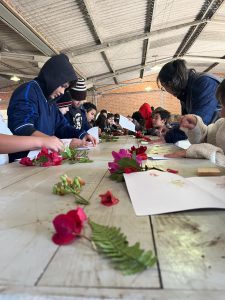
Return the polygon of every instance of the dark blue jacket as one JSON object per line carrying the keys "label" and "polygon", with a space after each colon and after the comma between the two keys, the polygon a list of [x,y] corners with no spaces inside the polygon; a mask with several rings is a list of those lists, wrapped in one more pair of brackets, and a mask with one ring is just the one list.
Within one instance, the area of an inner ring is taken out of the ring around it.
{"label": "dark blue jacket", "polygon": [[[8,126],[14,135],[23,135],[27,136],[32,135],[34,131],[39,131],[50,136],[54,135],[60,138],[82,138],[86,135],[86,131],[76,130],[74,127],[70,126],[68,122],[57,108],[55,103],[59,98],[59,97],[53,100],[51,98],[52,93],[59,87],[66,83],[69,83],[70,87],[76,82],[77,78],[76,74],[68,58],[65,54],[59,54],[49,59],[44,65],[40,71],[37,78],[18,87],[13,93],[9,103],[8,112]],[[9,155],[10,161],[27,155],[27,152],[21,152],[14,154]]]}
{"label": "dark blue jacket", "polygon": [[178,97],[181,102],[182,110],[182,115],[187,114],[195,114],[199,116],[203,119],[203,122],[207,125],[214,121],[213,119],[216,112],[219,106],[215,94],[216,94],[216,90],[220,82],[219,79],[209,74],[204,73],[200,74],[198,73],[190,72],[189,74],[188,83],[186,88],[184,92]]}
{"label": "dark blue jacket", "polygon": [[71,126],[61,113],[56,106],[55,102],[48,101],[45,97],[40,86],[38,82],[34,80],[29,82],[22,85],[15,90],[11,98],[10,103],[8,109],[8,126],[14,135],[30,135],[36,130],[40,131],[50,136],[54,135],[60,138],[83,138],[87,132],[83,130],[78,130]]}

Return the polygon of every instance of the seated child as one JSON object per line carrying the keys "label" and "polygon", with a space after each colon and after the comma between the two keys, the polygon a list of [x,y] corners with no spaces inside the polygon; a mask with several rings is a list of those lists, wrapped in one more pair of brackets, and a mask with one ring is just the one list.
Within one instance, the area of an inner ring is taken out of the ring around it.
{"label": "seated child", "polygon": [[178,157],[199,158],[203,158],[210,159],[214,163],[220,166],[225,167],[225,109],[225,81],[224,79],[218,87],[216,92],[216,96],[218,100],[222,105],[221,118],[214,123],[209,125],[205,125],[200,117],[196,115],[184,115],[181,119],[180,123],[181,129],[185,130],[189,140],[192,144],[187,150],[181,150],[171,154],[167,154],[166,156],[175,158]]}
{"label": "seated child", "polygon": [[94,120],[96,115],[97,109],[95,105],[93,103],[89,102],[85,102],[83,105],[84,108],[86,112],[86,117],[88,122],[90,126],[90,128],[94,126]]}
{"label": "seated child", "polygon": [[153,128],[147,129],[147,133],[145,134],[156,136],[164,136],[168,129],[167,126],[168,121],[170,117],[170,112],[166,110],[161,108],[162,109],[155,110],[153,114],[152,119]]}

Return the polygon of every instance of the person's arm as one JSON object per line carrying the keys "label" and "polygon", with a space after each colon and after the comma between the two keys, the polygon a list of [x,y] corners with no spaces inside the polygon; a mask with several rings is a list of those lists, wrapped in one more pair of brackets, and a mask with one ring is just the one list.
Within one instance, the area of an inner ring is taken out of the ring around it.
{"label": "person's arm", "polygon": [[0,152],[1,154],[5,154],[23,151],[30,150],[32,150],[40,148],[45,147],[50,150],[58,152],[58,151],[62,151],[64,149],[64,145],[61,140],[55,137],[44,136],[40,137],[30,136],[20,136],[10,135],[0,134]]}
{"label": "person's arm", "polygon": [[203,158],[208,159],[213,163],[219,166],[225,167],[225,157],[224,153],[222,149],[213,145],[206,143],[203,143],[199,144],[194,144],[190,146],[187,150],[182,149],[175,152],[174,153],[166,154],[163,156],[170,158],[198,158],[202,159]]}
{"label": "person's arm", "polygon": [[187,134],[190,143],[195,144],[206,142],[211,144],[216,145],[216,135],[219,128],[223,125],[224,121],[224,119],[222,118],[216,121],[216,123],[211,124],[207,126],[207,124],[206,126],[201,118],[201,117],[194,115],[186,115],[181,118],[180,124],[180,128]]}
{"label": "person's arm", "polygon": [[34,125],[36,120],[39,118],[38,103],[38,97],[41,96],[37,93],[40,89],[33,80],[23,86],[18,88],[13,94],[10,101],[8,109],[8,126],[12,133],[16,135],[25,136],[30,136],[36,130]]}

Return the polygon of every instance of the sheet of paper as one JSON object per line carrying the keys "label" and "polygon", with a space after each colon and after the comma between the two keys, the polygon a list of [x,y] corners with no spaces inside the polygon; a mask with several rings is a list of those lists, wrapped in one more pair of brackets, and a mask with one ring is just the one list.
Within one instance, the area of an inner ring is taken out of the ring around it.
{"label": "sheet of paper", "polygon": [[183,149],[188,149],[190,147],[191,143],[190,144],[189,140],[181,140],[183,141],[179,141],[175,143],[175,145]]}
{"label": "sheet of paper", "polygon": [[86,132],[96,138],[97,142],[99,142],[99,128],[97,127],[93,127],[91,128]]}
{"label": "sheet of paper", "polygon": [[128,174],[124,174],[124,176],[127,187],[135,213],[139,216],[160,214],[181,211],[205,208],[221,208],[225,209],[225,200],[224,196],[225,192],[225,176],[217,177],[197,178],[199,177],[188,178],[184,178],[178,175],[166,172],[162,172],[155,170],[151,170],[146,172],[140,172]]}
{"label": "sheet of paper", "polygon": [[133,122],[132,122],[127,118],[121,115],[120,114],[119,124],[120,124],[122,128],[127,129],[133,132],[135,132],[135,126]]}
{"label": "sheet of paper", "polygon": [[37,149],[39,150],[34,150],[29,152],[27,156],[31,159],[33,159],[38,155],[41,150],[42,149]]}
{"label": "sheet of paper", "polygon": [[164,157],[163,155],[157,154],[148,154],[148,159],[155,160],[168,160],[172,158]]}

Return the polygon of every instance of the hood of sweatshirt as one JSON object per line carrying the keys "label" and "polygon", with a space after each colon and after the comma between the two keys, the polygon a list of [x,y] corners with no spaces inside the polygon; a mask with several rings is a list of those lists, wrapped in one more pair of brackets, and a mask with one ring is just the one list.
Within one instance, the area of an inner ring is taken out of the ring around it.
{"label": "hood of sweatshirt", "polygon": [[39,73],[37,78],[34,79],[39,83],[39,84],[46,98],[49,99],[49,97],[55,89],[56,89],[64,84],[68,82],[70,85],[70,87],[74,85],[75,84],[77,80],[77,76],[74,70],[72,65],[69,61],[69,58],[64,54],[60,54],[52,57],[44,64]]}

